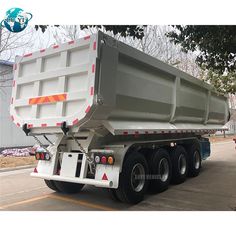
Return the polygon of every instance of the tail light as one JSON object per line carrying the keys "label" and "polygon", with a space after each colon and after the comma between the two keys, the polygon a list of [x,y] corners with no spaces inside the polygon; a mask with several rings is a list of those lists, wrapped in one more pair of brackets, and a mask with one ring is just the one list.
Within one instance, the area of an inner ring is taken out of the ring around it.
{"label": "tail light", "polygon": [[102,164],[107,164],[107,157],[106,156],[102,156],[101,161]]}
{"label": "tail light", "polygon": [[113,165],[114,164],[114,160],[113,156],[109,156],[107,160],[108,164]]}
{"label": "tail light", "polygon": [[94,156],[94,160],[96,164],[110,165],[114,165],[115,160],[113,155],[109,154],[99,153],[95,153]]}
{"label": "tail light", "polygon": [[42,160],[49,161],[50,160],[50,156],[49,153],[45,152],[36,152],[35,155],[36,160]]}
{"label": "tail light", "polygon": [[94,159],[95,163],[99,164],[100,162],[100,158],[97,154]]}

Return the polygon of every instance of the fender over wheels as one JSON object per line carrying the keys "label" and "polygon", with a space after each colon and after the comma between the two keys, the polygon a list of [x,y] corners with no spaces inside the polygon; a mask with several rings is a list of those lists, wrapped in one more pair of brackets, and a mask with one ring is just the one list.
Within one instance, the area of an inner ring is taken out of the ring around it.
{"label": "fender over wheels", "polygon": [[165,191],[168,187],[171,179],[172,172],[172,168],[170,156],[168,152],[168,151],[163,148],[157,149],[159,150],[154,151],[149,163],[150,173],[150,177],[151,177],[150,181],[149,190],[153,193],[161,192]]}
{"label": "fender over wheels", "polygon": [[134,152],[129,153],[125,160],[123,164],[122,173],[121,171],[119,181],[119,185],[118,189],[115,189],[115,195],[119,200],[123,202],[135,204],[138,203],[143,200],[145,194],[148,186],[148,181],[145,177],[149,174],[149,170],[147,162],[144,156],[136,151],[132,151]]}
{"label": "fender over wheels", "polygon": [[193,177],[195,177],[199,175],[201,168],[201,160],[202,162],[200,151],[200,147],[198,143],[199,142],[194,142],[193,144],[186,147],[186,148],[188,155],[188,168],[189,166],[188,176]]}
{"label": "fender over wheels", "polygon": [[182,183],[186,180],[188,172],[188,156],[186,151],[184,147],[179,145],[173,148],[172,148],[171,152],[172,170],[172,177],[171,182],[174,184],[178,184]]}

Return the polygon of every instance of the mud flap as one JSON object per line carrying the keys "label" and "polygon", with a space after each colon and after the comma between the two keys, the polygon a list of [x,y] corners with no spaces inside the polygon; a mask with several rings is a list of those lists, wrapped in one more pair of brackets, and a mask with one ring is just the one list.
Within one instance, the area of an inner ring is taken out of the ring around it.
{"label": "mud flap", "polygon": [[118,188],[119,181],[119,177],[120,167],[118,166],[114,166],[98,164],[96,167],[96,171],[95,178],[97,180],[107,180],[112,181],[113,185],[109,187],[113,188]]}

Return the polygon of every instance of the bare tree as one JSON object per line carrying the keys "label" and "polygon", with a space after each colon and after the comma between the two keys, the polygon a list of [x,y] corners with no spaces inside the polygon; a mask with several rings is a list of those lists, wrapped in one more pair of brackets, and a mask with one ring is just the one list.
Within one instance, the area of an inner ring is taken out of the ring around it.
{"label": "bare tree", "polygon": [[236,95],[230,94],[229,96],[229,100],[230,108],[232,109],[236,109]]}
{"label": "bare tree", "polygon": [[202,78],[202,71],[200,67],[195,63],[196,55],[192,53],[185,53],[181,51],[181,48],[172,43],[166,35],[166,33],[170,31],[171,26],[167,26],[149,25],[144,30],[144,37],[140,40],[135,39],[128,37],[124,38],[119,35],[114,36],[121,41],[146,53],[165,62],[182,70],[198,78]]}
{"label": "bare tree", "polygon": [[80,26],[76,25],[62,25],[58,27],[52,27],[50,31],[51,31],[52,34],[54,39],[57,44],[66,42],[67,41],[79,39],[81,30],[80,31]]}
{"label": "bare tree", "polygon": [[32,39],[33,35],[33,29],[29,27],[27,29],[22,32],[18,33],[13,33],[4,28],[0,28],[0,59],[9,60],[14,60],[15,54],[18,48],[21,51],[23,51],[27,49],[32,47],[34,43]]}

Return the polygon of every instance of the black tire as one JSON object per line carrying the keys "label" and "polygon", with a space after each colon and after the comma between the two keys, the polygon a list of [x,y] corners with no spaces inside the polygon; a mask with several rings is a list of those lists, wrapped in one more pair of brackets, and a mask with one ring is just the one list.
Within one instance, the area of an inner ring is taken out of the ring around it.
{"label": "black tire", "polygon": [[172,177],[171,182],[174,184],[180,184],[184,182],[186,180],[188,172],[188,156],[186,151],[184,147],[182,146],[177,146],[172,149],[171,150],[172,171]]}
{"label": "black tire", "polygon": [[56,186],[55,183],[56,182],[52,180],[48,180],[44,179],[45,182],[47,186],[48,187],[53,190],[57,192],[59,192],[59,190]]}
{"label": "black tire", "polygon": [[115,201],[121,202],[120,201],[120,200],[117,195],[116,192],[116,190],[114,189],[107,189],[107,191],[111,198]]}
{"label": "black tire", "polygon": [[154,152],[150,160],[149,165],[149,166],[151,177],[149,188],[149,189],[152,193],[156,193],[165,191],[168,187],[169,186],[172,174],[172,168],[171,161],[169,153],[165,149],[161,148]]}
{"label": "black tire", "polygon": [[195,142],[191,145],[186,147],[186,148],[188,155],[188,176],[191,177],[195,177],[199,175],[201,168],[201,161],[200,146],[198,142]]}
{"label": "black tire", "polygon": [[[145,177],[149,174],[149,170],[147,162],[144,156],[138,152],[134,151],[134,152],[128,154],[125,159],[123,164],[122,171],[120,174],[119,179],[119,185],[118,189],[115,189],[115,193],[118,199],[123,202],[134,204],[136,204],[142,201],[147,190],[148,186],[148,181]],[[138,175],[140,175],[140,179],[135,179]],[[130,176],[132,175],[133,177]]]}
{"label": "black tire", "polygon": [[55,181],[55,185],[58,190],[63,193],[74,194],[80,192],[84,185],[82,184],[73,183],[69,182],[57,181]]}

